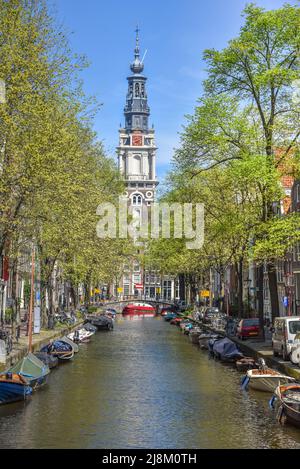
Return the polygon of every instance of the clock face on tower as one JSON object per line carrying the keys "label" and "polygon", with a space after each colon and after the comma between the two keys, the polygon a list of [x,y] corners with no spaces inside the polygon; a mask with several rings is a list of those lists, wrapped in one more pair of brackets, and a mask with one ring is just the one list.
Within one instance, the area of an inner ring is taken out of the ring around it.
{"label": "clock face on tower", "polygon": [[133,146],[142,146],[142,136],[140,135],[133,135],[132,138],[132,142]]}

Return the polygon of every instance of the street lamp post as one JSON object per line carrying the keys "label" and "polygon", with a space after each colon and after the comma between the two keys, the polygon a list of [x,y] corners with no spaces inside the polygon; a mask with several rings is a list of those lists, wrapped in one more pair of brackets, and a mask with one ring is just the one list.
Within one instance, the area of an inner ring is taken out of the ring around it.
{"label": "street lamp post", "polygon": [[247,287],[247,307],[248,317],[250,317],[250,286],[252,281],[253,280],[248,277],[249,278],[245,279],[245,283]]}
{"label": "street lamp post", "polygon": [[292,274],[288,272],[283,276],[285,280],[285,288],[287,300],[287,305],[286,307],[288,316],[291,316],[291,312],[292,294],[291,283],[290,278],[291,280]]}

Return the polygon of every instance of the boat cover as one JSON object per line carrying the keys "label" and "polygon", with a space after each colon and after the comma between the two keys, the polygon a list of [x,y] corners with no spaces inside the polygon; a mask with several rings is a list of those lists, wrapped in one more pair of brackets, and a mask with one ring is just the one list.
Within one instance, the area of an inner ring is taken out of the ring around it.
{"label": "boat cover", "polygon": [[23,376],[31,379],[33,378],[37,378],[48,375],[50,371],[48,366],[40,360],[39,360],[34,354],[30,353],[23,358],[8,370],[9,372],[21,374]]}
{"label": "boat cover", "polygon": [[40,350],[42,352],[57,352],[55,351],[64,352],[72,352],[73,350],[72,346],[71,345],[59,340],[55,340],[55,341],[47,345]]}
{"label": "boat cover", "polygon": [[66,336],[64,336],[61,340],[61,341],[66,343],[70,345],[73,349],[75,353],[78,353],[79,352],[79,348],[78,344],[74,343],[71,339]]}
{"label": "boat cover", "polygon": [[40,360],[47,365],[50,369],[56,367],[58,364],[58,358],[45,352],[36,352],[34,355]]}
{"label": "boat cover", "polygon": [[91,323],[88,323],[84,324],[83,328],[88,331],[92,332],[96,332],[97,331],[97,327],[91,324]]}
{"label": "boat cover", "polygon": [[213,352],[219,354],[221,358],[232,359],[236,357],[242,357],[243,355],[237,347],[235,343],[229,339],[227,338],[223,338],[225,339],[218,340],[214,342],[213,347]]}

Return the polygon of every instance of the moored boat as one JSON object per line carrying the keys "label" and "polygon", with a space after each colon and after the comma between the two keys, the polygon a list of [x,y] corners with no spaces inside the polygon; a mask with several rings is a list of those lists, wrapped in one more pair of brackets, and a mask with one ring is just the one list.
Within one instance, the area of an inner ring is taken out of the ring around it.
{"label": "moored boat", "polygon": [[113,320],[110,318],[104,315],[92,315],[88,317],[89,322],[99,330],[111,331],[114,327]]}
{"label": "moored boat", "polygon": [[210,333],[201,333],[199,337],[198,342],[201,349],[206,349],[210,348],[208,346],[209,341],[212,337],[216,337],[216,336]]}
{"label": "moored boat", "polygon": [[215,339],[210,339],[209,344],[209,348],[214,357],[222,361],[229,362],[234,362],[245,355],[241,352],[238,348],[235,343],[226,337],[225,338]]}
{"label": "moored boat", "polygon": [[51,343],[43,347],[40,351],[42,352],[46,352],[55,356],[60,360],[69,360],[73,358],[74,354],[74,348],[69,344],[61,340],[56,340]]}
{"label": "moored boat", "polygon": [[[89,331],[84,328],[80,329],[79,329],[69,334],[67,337],[69,340],[76,344],[81,343],[89,342],[91,337],[96,333],[93,331]],[[77,345],[78,351],[79,349]],[[75,352],[76,354],[76,349]]]}
{"label": "moored boat", "polygon": [[19,375],[25,378],[31,388],[35,390],[45,384],[46,384],[48,376],[50,372],[48,365],[47,365],[33,354],[30,353],[24,357],[13,366],[9,368],[8,372]]}
{"label": "moored boat", "polygon": [[32,389],[27,381],[24,377],[16,373],[6,372],[0,374],[0,404],[10,403],[25,400],[32,394]]}
{"label": "moored boat", "polygon": [[122,314],[123,316],[132,315],[140,315],[146,317],[153,317],[156,315],[156,311],[154,307],[152,305],[145,303],[140,302],[138,303],[134,303],[126,305],[123,309]]}
{"label": "moored boat", "polygon": [[248,370],[245,376],[242,381],[242,389],[247,389],[248,386],[255,390],[266,392],[273,392],[279,386],[294,382],[295,378],[288,376],[284,375],[278,371],[268,368],[263,369],[254,369]]}
{"label": "moored boat", "polygon": [[194,344],[198,344],[199,342],[199,338],[202,333],[202,330],[200,328],[196,327],[190,331],[189,337],[192,343]]}
{"label": "moored boat", "polygon": [[300,427],[300,384],[296,384],[285,385],[281,385],[277,387],[273,396],[270,402],[270,406],[273,408],[276,401],[278,402],[279,406],[277,416],[278,420],[281,424],[288,423],[295,426]]}
{"label": "moored boat", "polygon": [[250,357],[243,357],[245,358],[240,358],[240,359],[236,361],[236,367],[238,371],[243,372],[250,370],[248,369],[253,369],[258,368],[258,366],[254,358]]}
{"label": "moored boat", "polygon": [[97,331],[97,327],[88,322],[83,325],[83,329],[87,330],[88,331],[96,333]]}
{"label": "moored boat", "polygon": [[73,340],[68,337],[70,336],[65,336],[61,339],[60,340],[68,344],[73,348],[74,352],[74,353],[78,353],[79,352],[79,348],[78,344],[73,341]]}
{"label": "moored boat", "polygon": [[50,370],[58,366],[58,358],[46,352],[35,352],[34,355],[41,361],[46,365],[48,366]]}

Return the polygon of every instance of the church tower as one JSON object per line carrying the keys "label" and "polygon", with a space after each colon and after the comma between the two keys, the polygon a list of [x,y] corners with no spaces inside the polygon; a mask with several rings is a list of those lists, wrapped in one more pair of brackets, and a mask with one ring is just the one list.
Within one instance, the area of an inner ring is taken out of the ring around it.
{"label": "church tower", "polygon": [[125,120],[125,127],[119,130],[119,145],[117,149],[119,164],[119,169],[126,183],[127,189],[126,195],[129,200],[129,204],[139,210],[143,205],[150,206],[154,202],[156,189],[158,182],[156,178],[156,157],[155,132],[153,128],[149,129],[149,123],[150,109],[148,103],[146,86],[147,78],[143,75],[144,65],[140,58],[139,35],[139,31],[137,27],[136,34],[136,46],[134,52],[134,60],[130,66],[131,74],[128,78],[128,90],[124,112]]}
{"label": "church tower", "polygon": [[[143,207],[149,208],[154,203],[158,184],[156,176],[156,154],[155,133],[154,128],[149,128],[150,109],[148,104],[146,84],[148,80],[143,73],[144,69],[144,64],[140,57],[139,32],[137,27],[136,34],[136,44],[134,52],[134,60],[130,66],[131,73],[128,78],[128,89],[124,111],[125,121],[124,127],[119,129],[119,144],[117,151],[120,172],[126,185],[126,196],[134,218],[139,219],[142,214]],[[126,299],[132,297],[143,299],[156,299],[162,296],[165,299],[175,298],[175,283],[173,279],[161,275],[159,271],[143,269],[138,260],[124,265],[123,274],[119,284],[119,288],[115,287],[115,295]],[[143,252],[143,243],[136,243],[138,255]]]}

